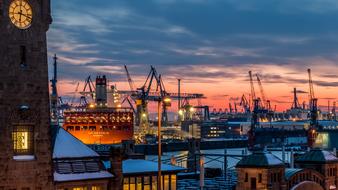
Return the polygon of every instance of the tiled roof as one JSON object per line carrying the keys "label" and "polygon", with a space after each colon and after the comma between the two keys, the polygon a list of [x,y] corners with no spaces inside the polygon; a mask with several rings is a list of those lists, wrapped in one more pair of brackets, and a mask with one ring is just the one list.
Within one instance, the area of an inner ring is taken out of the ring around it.
{"label": "tiled roof", "polygon": [[264,151],[256,151],[256,152],[243,158],[237,163],[236,167],[254,167],[252,168],[259,167],[273,167],[284,166],[284,164],[279,158],[268,152]]}
{"label": "tiled roof", "polygon": [[338,162],[338,158],[332,153],[328,151],[319,149],[312,149],[304,154],[297,157],[295,159],[296,162],[305,162],[320,163],[337,162]]}

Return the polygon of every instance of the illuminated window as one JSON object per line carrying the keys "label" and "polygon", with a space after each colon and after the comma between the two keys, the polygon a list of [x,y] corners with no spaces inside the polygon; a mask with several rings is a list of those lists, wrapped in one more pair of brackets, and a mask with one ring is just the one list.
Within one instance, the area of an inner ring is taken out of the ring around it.
{"label": "illuminated window", "polygon": [[149,176],[144,176],[143,181],[143,190],[150,190],[151,189],[150,184],[151,186],[151,181],[149,180],[151,180]]}
{"label": "illuminated window", "polygon": [[124,178],[123,182],[124,180],[123,189],[124,190],[129,190],[129,178],[125,177],[127,178]]}
{"label": "illuminated window", "polygon": [[33,137],[33,126],[25,125],[18,125],[13,127],[12,138],[13,142],[13,146],[14,154],[17,155],[32,155],[34,154],[34,150],[33,143],[34,142]]}
{"label": "illuminated window", "polygon": [[142,177],[137,177],[136,179],[136,183],[137,189],[141,189],[140,190],[142,189]]}
{"label": "illuminated window", "polygon": [[100,186],[92,186],[91,190],[102,190],[104,189]]}
{"label": "illuminated window", "polygon": [[170,185],[169,179],[169,175],[165,175],[163,176],[163,180],[164,184],[163,182],[164,188],[162,189],[166,190],[169,190],[169,183]]}
{"label": "illuminated window", "polygon": [[157,188],[157,176],[151,176],[152,182],[152,189],[156,190]]}
{"label": "illuminated window", "polygon": [[136,186],[135,182],[136,184],[135,179],[135,177],[131,177],[129,182],[130,184],[130,190],[135,190]]}
{"label": "illuminated window", "polygon": [[176,179],[176,175],[171,175],[171,182],[170,189],[172,190],[176,190],[176,184],[177,180]]}
{"label": "illuminated window", "polygon": [[73,190],[87,190],[87,187],[83,186],[84,187],[75,187],[71,189]]}

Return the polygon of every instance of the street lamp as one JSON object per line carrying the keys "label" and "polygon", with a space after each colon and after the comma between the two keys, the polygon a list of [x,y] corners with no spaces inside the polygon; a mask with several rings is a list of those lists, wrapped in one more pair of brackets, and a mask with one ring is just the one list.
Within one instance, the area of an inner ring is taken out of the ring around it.
{"label": "street lamp", "polygon": [[171,105],[171,99],[168,97],[163,97],[165,98],[160,98],[158,101],[158,171],[157,186],[157,190],[161,190],[162,181],[161,168],[161,152],[162,154],[161,147],[161,110],[162,104],[166,107],[170,107]]}

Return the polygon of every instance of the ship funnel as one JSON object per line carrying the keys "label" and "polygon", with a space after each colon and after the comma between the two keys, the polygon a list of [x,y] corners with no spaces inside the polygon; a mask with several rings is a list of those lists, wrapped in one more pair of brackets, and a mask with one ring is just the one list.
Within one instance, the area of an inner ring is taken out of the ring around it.
{"label": "ship funnel", "polygon": [[96,105],[99,107],[106,107],[107,105],[107,80],[105,75],[101,76],[97,76],[96,79],[96,87],[95,91],[96,97]]}

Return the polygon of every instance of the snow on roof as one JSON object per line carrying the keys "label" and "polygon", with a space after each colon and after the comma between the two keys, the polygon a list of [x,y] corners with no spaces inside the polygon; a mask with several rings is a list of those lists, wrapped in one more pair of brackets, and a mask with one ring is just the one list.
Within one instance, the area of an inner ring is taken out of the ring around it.
{"label": "snow on roof", "polygon": [[62,128],[60,128],[57,133],[53,152],[53,159],[68,158],[78,158],[95,157],[99,157],[99,155],[94,151],[84,144],[78,139],[66,131]]}
{"label": "snow on roof", "polygon": [[243,158],[237,163],[236,167],[263,167],[280,166],[284,166],[284,164],[279,158],[272,154],[266,151],[255,151],[254,153]]}
{"label": "snow on roof", "polygon": [[99,179],[112,178],[113,176],[112,174],[106,171],[101,171],[99,172],[94,172],[80,173],[64,174],[60,174],[56,172],[54,172],[54,181],[57,182],[75,181],[82,180],[88,180]]}
{"label": "snow on roof", "polygon": [[319,149],[315,148],[317,149],[312,149],[308,152],[307,152],[302,155],[301,155],[295,159],[296,161],[301,162],[316,162],[320,163],[333,162],[338,162],[338,158],[331,152],[324,150]]}
{"label": "snow on roof", "polygon": [[[146,160],[136,159],[129,159],[123,161],[122,168],[123,174],[127,174],[146,173],[150,173],[157,172],[158,170],[158,163],[156,162]],[[164,164],[162,162],[161,168],[162,172],[177,172],[186,170],[186,169],[181,167]]]}

